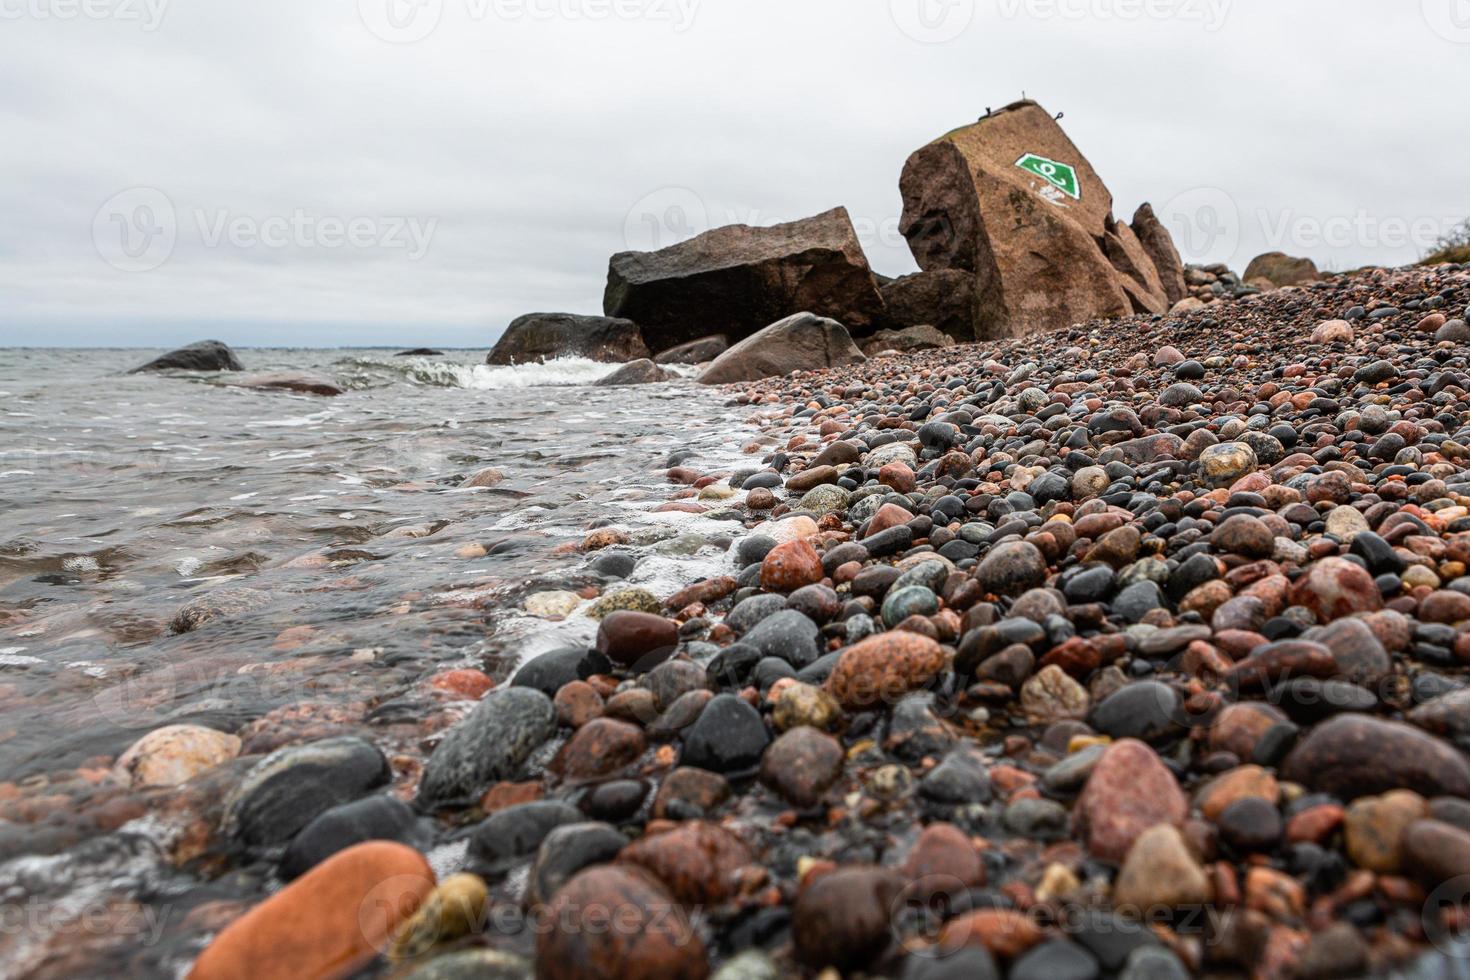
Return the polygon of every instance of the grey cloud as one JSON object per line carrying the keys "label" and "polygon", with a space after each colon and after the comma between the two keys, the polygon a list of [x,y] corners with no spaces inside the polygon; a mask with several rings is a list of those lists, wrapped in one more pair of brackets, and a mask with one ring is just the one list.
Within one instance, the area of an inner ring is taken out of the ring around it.
{"label": "grey cloud", "polygon": [[[476,0],[255,1],[171,0],[153,31],[121,15],[142,0],[97,0],[113,17],[60,19],[37,14],[69,0],[0,1],[0,344],[162,344],[215,333],[234,343],[364,343],[486,346],[514,315],[534,309],[598,310],[609,254],[734,220],[770,223],[847,205],[878,271],[897,275],[915,268],[897,232],[899,171],[912,149],[1026,92],[1054,110],[1109,183],[1122,216],[1146,198],[1209,258],[1242,269],[1251,256],[1274,246],[1311,256],[1328,269],[1416,260],[1423,231],[1470,215],[1461,173],[1470,135],[1446,99],[1470,46],[1432,0],[1392,4],[1364,0],[804,0],[581,0],[529,0],[520,8]],[[199,233],[225,215],[260,233],[298,214],[375,224],[361,247],[313,239],[274,246]],[[112,236],[157,213],[126,197],[117,216],[98,210],[133,187],[162,191],[174,210],[172,248],[155,268],[125,271],[158,255],[117,253]],[[439,13],[437,27],[413,44],[382,40],[388,3]],[[422,257],[381,244],[394,218],[434,225]]]}

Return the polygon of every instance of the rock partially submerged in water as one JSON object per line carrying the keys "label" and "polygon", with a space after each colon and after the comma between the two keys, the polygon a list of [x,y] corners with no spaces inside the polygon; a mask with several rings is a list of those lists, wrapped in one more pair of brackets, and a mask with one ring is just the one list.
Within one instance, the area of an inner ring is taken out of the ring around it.
{"label": "rock partially submerged in water", "polygon": [[526,758],[556,732],[555,712],[550,697],[528,687],[513,687],[488,694],[465,719],[445,736],[425,765],[417,802],[421,809],[430,810],[473,802],[494,782],[514,778]]}
{"label": "rock partially submerged in water", "polygon": [[375,795],[335,807],[320,814],[295,835],[279,861],[279,872],[284,880],[293,880],[350,846],[372,840],[400,840],[410,831],[416,819],[414,812],[406,803],[391,795]]}
{"label": "rock partially submerged in water", "polygon": [[643,358],[631,362],[618,369],[611,374],[595,382],[596,387],[628,386],[662,382],[669,379],[670,375],[648,358]]}
{"label": "rock partially submerged in water", "polygon": [[231,381],[231,386],[265,390],[280,390],[329,397],[345,394],[345,390],[332,379],[320,373],[302,371],[298,372],[275,372],[248,376]]}
{"label": "rock partially submerged in water", "polygon": [[231,619],[261,607],[270,602],[270,595],[263,591],[245,588],[225,588],[215,590],[198,597],[185,605],[174,617],[170,624],[173,632],[177,634],[189,633],[217,620]]}
{"label": "rock partially submerged in water", "polygon": [[172,725],[152,731],[133,744],[118,760],[115,766],[117,773],[135,788],[176,786],[185,783],[200,773],[235,758],[240,753],[241,739],[237,736],[194,725]]}
{"label": "rock partially submerged in water", "polygon": [[227,802],[224,829],[236,845],[245,849],[268,848],[288,843],[313,819],[333,808],[358,799],[386,784],[392,776],[385,756],[371,743],[357,737],[339,737],[283,748],[266,757],[249,772]]}
{"label": "rock partially submerged in water", "polygon": [[219,341],[207,340],[194,343],[170,352],[134,369],[130,373],[170,370],[209,371],[240,371],[245,369],[228,346]]}
{"label": "rock partially submerged in water", "polygon": [[395,355],[397,357],[432,357],[443,356],[444,352],[430,348],[414,348],[416,349],[405,350],[400,352]]}
{"label": "rock partially submerged in water", "polygon": [[770,325],[742,341],[718,357],[697,379],[702,384],[721,384],[787,375],[802,370],[820,370],[860,363],[866,359],[842,323],[809,313],[798,313]]}
{"label": "rock partially submerged in water", "polygon": [[637,324],[628,319],[563,313],[533,313],[519,317],[511,323],[486,360],[487,364],[505,366],[533,363],[563,357],[582,357],[605,363],[620,363],[651,357]]}

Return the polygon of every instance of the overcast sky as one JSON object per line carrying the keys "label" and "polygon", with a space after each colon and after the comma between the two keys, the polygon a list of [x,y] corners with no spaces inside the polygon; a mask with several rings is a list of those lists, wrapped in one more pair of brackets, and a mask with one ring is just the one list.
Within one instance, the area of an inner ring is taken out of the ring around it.
{"label": "overcast sky", "polygon": [[1026,93],[1053,111],[1111,188],[1119,217],[1152,200],[1190,260],[1227,261],[1240,272],[1255,253],[1279,247],[1333,269],[1414,261],[1438,232],[1470,215],[1470,130],[1461,91],[1470,56],[1470,0],[579,0],[0,0],[0,345],[155,346],[214,336],[236,345],[489,345],[514,315],[535,310],[599,313],[610,253],[667,244],[711,225],[783,221],[846,205],[876,270],[893,276],[916,269],[898,230],[902,163],[920,145]]}

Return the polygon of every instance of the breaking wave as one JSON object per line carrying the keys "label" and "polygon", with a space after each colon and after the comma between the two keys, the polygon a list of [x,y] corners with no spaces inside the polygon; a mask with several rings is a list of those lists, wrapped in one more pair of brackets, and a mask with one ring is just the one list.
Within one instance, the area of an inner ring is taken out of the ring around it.
{"label": "breaking wave", "polygon": [[495,390],[588,385],[610,374],[620,365],[603,363],[580,357],[564,357],[542,363],[513,366],[499,366],[457,362],[449,358],[355,356],[338,361],[337,366],[346,385],[353,388],[379,387],[387,384],[402,383],[427,387],[458,388],[472,390]]}

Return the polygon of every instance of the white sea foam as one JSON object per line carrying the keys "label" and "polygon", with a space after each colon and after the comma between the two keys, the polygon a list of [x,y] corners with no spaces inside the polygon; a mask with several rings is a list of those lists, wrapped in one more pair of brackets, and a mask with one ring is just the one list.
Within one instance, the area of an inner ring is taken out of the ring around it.
{"label": "white sea foam", "polygon": [[369,377],[394,377],[416,385],[474,390],[494,390],[583,385],[590,384],[612,373],[620,365],[604,363],[581,357],[562,357],[543,363],[512,366],[495,366],[484,364],[468,364],[428,357],[406,358],[355,357],[344,363]]}
{"label": "white sea foam", "polygon": [[442,364],[437,367],[453,370],[458,387],[474,390],[486,390],[583,385],[590,384],[613,373],[618,367],[584,358],[568,357],[537,364],[529,364],[510,367],[503,366]]}

